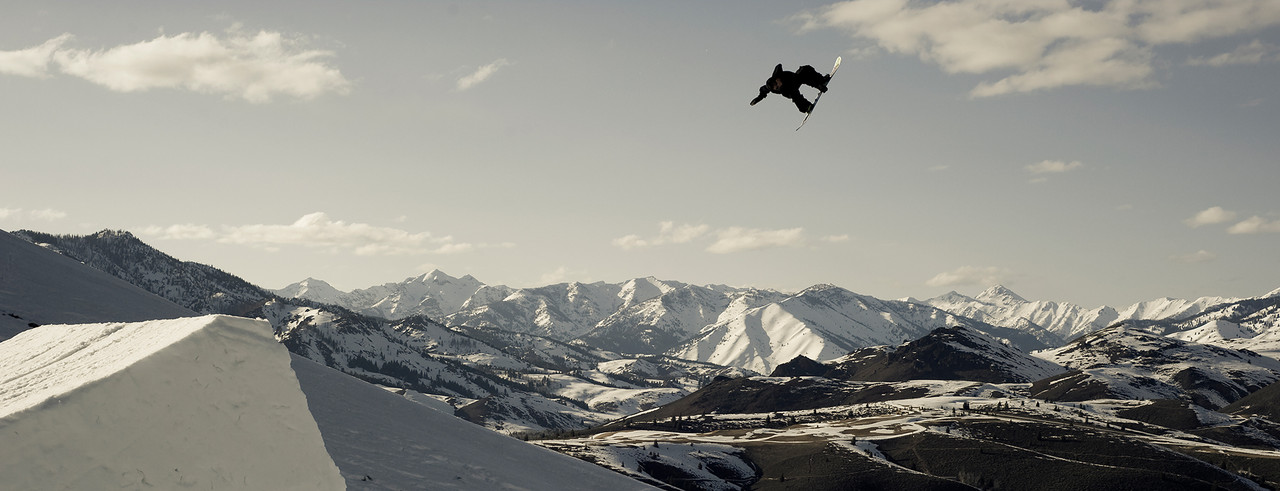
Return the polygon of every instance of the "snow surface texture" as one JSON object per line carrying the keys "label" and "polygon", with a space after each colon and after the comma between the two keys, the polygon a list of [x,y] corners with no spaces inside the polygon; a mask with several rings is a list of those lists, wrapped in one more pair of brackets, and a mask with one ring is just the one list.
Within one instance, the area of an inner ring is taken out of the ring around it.
{"label": "snow surface texture", "polygon": [[222,315],[147,322],[44,326],[26,331],[0,345],[0,433],[6,436],[0,448],[0,474],[5,489],[183,489],[343,489],[342,477],[326,450],[318,427],[308,411],[307,400],[289,366],[288,351],[274,341],[269,323]]}
{"label": "snow surface texture", "polygon": [[293,366],[330,453],[346,479],[349,489],[422,489],[605,490],[616,491],[654,488],[610,470],[505,436],[431,408],[295,355]]}
{"label": "snow surface texture", "polygon": [[30,324],[121,322],[191,316],[195,313],[110,275],[88,267],[74,260],[0,231],[0,342],[28,328]]}

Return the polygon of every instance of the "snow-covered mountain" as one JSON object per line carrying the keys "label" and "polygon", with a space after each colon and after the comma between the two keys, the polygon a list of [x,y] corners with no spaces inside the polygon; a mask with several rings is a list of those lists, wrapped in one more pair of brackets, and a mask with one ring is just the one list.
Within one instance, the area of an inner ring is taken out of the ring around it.
{"label": "snow-covered mountain", "polygon": [[0,291],[0,341],[41,324],[138,321],[151,319],[196,316],[196,312],[159,297],[116,277],[86,266],[75,260],[0,230]]}
{"label": "snow-covered mountain", "polygon": [[474,422],[507,433],[572,430],[652,408],[680,398],[714,376],[736,373],[724,367],[653,356],[643,360],[534,335],[488,328],[446,327],[423,316],[394,321],[361,315],[330,306],[297,304],[277,299],[253,314],[270,320],[280,341],[296,354],[378,384],[436,395],[459,409],[460,414]]}
{"label": "snow-covered mountain", "polygon": [[[838,358],[860,348],[881,345],[895,345],[918,338],[937,328],[959,325],[978,325],[982,323],[918,303],[882,300],[854,293],[832,285],[818,285],[781,300],[750,309],[735,317],[724,319],[703,329],[697,336],[671,351],[674,356],[769,373],[778,365],[802,356],[821,362]],[[1016,335],[1014,344],[1044,347],[1031,337],[1007,330],[999,330],[1004,334]],[[998,331],[992,326],[982,325],[989,331]]]}
{"label": "snow-covered mountain", "polygon": [[830,363],[827,371],[820,375],[832,378],[871,381],[951,380],[962,380],[995,383],[1020,383],[1031,382],[1065,372],[1065,368],[1051,361],[1033,356],[1010,346],[974,328],[962,326],[937,328],[923,337],[906,343],[894,349],[870,348],[858,351]]}
{"label": "snow-covered mountain", "polygon": [[1060,376],[1040,381],[1031,389],[1034,396],[1055,400],[1085,400],[1111,397],[1125,399],[1184,399],[1206,408],[1216,409],[1280,379],[1280,361],[1253,352],[1185,341],[1153,333],[1141,328],[1120,324],[1081,337],[1066,346],[1036,352],[1035,355],[1073,370]]}
{"label": "snow-covered mountain", "polygon": [[356,310],[345,303],[344,296],[348,294],[339,290],[324,281],[309,277],[302,281],[289,285],[283,288],[271,292],[285,299],[305,299],[313,302],[341,306],[350,310]]}
{"label": "snow-covered mountain", "polygon": [[512,289],[502,286],[488,286],[468,274],[457,279],[437,270],[407,279],[398,283],[389,283],[343,293],[322,280],[310,278],[278,290],[273,290],[275,294],[287,299],[299,298],[321,303],[336,305],[362,314],[397,320],[417,315],[423,315],[437,319],[456,312],[469,303],[489,303],[505,297],[511,293]]}
{"label": "snow-covered mountain", "polygon": [[1178,320],[1169,320],[1141,323],[1141,327],[1155,333],[1165,334],[1171,337],[1237,349],[1247,349],[1280,359],[1280,289],[1261,296],[1219,304],[1193,316]]}
{"label": "snow-covered mountain", "polygon": [[47,247],[94,268],[100,270],[199,313],[221,313],[239,315],[257,307],[269,296],[267,292],[237,277],[210,266],[176,259],[149,246],[128,232],[107,230],[86,236],[54,235],[24,230],[13,233],[18,237]]}
{"label": "snow-covered mountain", "polygon": [[576,340],[592,346],[614,351],[647,354],[662,353],[687,339],[709,325],[738,315],[748,309],[786,297],[775,291],[717,286],[699,286],[647,277],[619,283],[567,283],[518,290],[500,301],[487,304],[476,302],[444,319],[447,324],[497,328],[537,334],[565,341]]}
{"label": "snow-covered mountain", "polygon": [[774,291],[747,289],[718,289],[675,283],[675,287],[649,299],[624,306],[600,322],[592,330],[576,339],[590,345],[621,352],[636,353],[659,353],[664,352],[691,338],[705,327],[740,316],[744,309],[783,299],[785,295]]}
{"label": "snow-covered mountain", "polygon": [[1182,318],[1197,314],[1212,306],[1232,301],[1223,297],[1204,297],[1194,300],[1163,298],[1134,304],[1120,310],[1107,306],[1090,309],[1074,304],[1049,301],[1029,301],[1002,285],[995,285],[972,298],[953,291],[923,302],[932,306],[994,325],[1033,331],[1040,329],[1047,331],[1064,342],[1122,321]]}

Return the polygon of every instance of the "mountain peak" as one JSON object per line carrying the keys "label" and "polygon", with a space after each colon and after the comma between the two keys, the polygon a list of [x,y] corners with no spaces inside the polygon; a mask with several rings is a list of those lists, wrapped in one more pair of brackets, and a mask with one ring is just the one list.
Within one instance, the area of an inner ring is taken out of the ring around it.
{"label": "mountain peak", "polygon": [[135,238],[130,232],[123,230],[117,230],[105,229],[92,235],[95,238],[105,239],[118,238],[130,239]]}
{"label": "mountain peak", "polygon": [[402,284],[411,284],[413,283],[435,285],[448,285],[457,283],[461,281],[467,283],[480,283],[469,275],[462,278],[456,278],[438,269],[434,269],[429,272],[420,275],[416,277],[406,279]]}
{"label": "mountain peak", "polygon": [[975,298],[984,302],[1007,305],[1010,304],[1027,303],[1027,300],[1003,285],[994,285],[981,293]]}
{"label": "mountain peak", "polygon": [[974,299],[953,290],[938,296],[930,300],[930,303],[935,302],[950,304],[956,304],[974,301]]}

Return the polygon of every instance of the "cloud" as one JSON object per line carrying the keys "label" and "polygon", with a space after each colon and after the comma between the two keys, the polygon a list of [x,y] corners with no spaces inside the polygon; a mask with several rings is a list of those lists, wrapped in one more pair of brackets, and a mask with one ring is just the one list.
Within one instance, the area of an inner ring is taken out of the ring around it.
{"label": "cloud", "polygon": [[1004,283],[1011,273],[1006,269],[997,267],[985,267],[963,266],[952,271],[940,273],[925,282],[928,287],[950,287],[972,285],[992,285]]}
{"label": "cloud", "polygon": [[568,282],[573,278],[582,278],[587,276],[586,271],[571,270],[564,266],[560,266],[555,270],[542,274],[539,279],[538,285],[548,285]]}
{"label": "cloud", "polygon": [[1067,162],[1046,160],[1033,164],[1026,165],[1025,169],[1034,174],[1042,174],[1065,173],[1079,168],[1083,166],[1082,162],[1076,161]]}
{"label": "cloud", "polygon": [[330,51],[307,49],[303,37],[264,30],[250,35],[234,27],[221,36],[206,32],[163,35],[151,40],[99,50],[67,48],[74,36],[64,34],[35,47],[13,51],[0,51],[0,73],[45,79],[54,71],[78,77],[117,92],[141,92],[159,88],[182,89],[204,94],[220,94],[229,99],[241,99],[253,103],[266,103],[279,95],[308,100],[327,93],[346,94],[352,84],[336,69],[325,62],[334,55]]}
{"label": "cloud", "polygon": [[1280,62],[1280,46],[1275,45],[1258,40],[1254,40],[1250,43],[1239,46],[1233,51],[1206,58],[1200,57],[1188,59],[1187,64],[1195,66],[1207,66],[1218,67],[1232,65],[1254,65],[1268,63]]}
{"label": "cloud", "polygon": [[453,254],[469,252],[484,248],[514,248],[512,243],[486,244],[458,242],[452,236],[436,237],[426,232],[415,233],[396,228],[334,220],[325,213],[317,212],[303,216],[291,224],[259,224],[223,226],[218,230],[204,225],[187,224],[164,227],[152,226],[143,228],[141,234],[171,240],[215,240],[220,243],[252,246],[274,251],[290,246],[324,249],[334,253],[343,252],[365,256],[440,254]]}
{"label": "cloud", "polygon": [[646,238],[633,234],[615,239],[611,242],[616,246],[626,250],[638,249],[669,244],[680,244],[689,242],[705,234],[710,230],[709,226],[704,224],[696,225],[685,224],[677,225],[671,221],[659,222],[659,232],[657,236]]}
{"label": "cloud", "polygon": [[55,52],[59,50],[61,46],[73,37],[69,34],[63,34],[35,47],[13,51],[0,51],[0,74],[13,75],[36,78],[47,78],[49,67]]}
{"label": "cloud", "polygon": [[1205,250],[1200,250],[1192,253],[1170,256],[1171,261],[1190,264],[1193,263],[1203,263],[1212,261],[1216,259],[1216,254]]}
{"label": "cloud", "polygon": [[802,247],[807,243],[803,233],[803,228],[797,228],[773,230],[752,229],[740,227],[731,227],[716,231],[717,240],[706,249],[710,253],[723,254],[778,247]]}
{"label": "cloud", "polygon": [[493,75],[500,69],[511,64],[507,59],[502,58],[483,66],[474,72],[458,79],[456,83],[456,90],[461,91],[468,90],[476,85],[485,81]]}
{"label": "cloud", "polygon": [[1199,212],[1191,218],[1184,220],[1184,223],[1193,228],[1201,226],[1228,222],[1236,218],[1236,213],[1217,206],[1214,206]]}
{"label": "cloud", "polygon": [[145,227],[141,232],[143,235],[154,236],[161,239],[176,240],[185,240],[212,239],[217,236],[216,232],[208,226],[191,224],[183,224],[179,225],[172,225],[167,227],[153,226]]}
{"label": "cloud", "polygon": [[29,210],[21,208],[0,208],[0,219],[6,220],[23,221],[31,221],[50,222],[60,220],[66,217],[66,213],[58,210],[48,209]]}
{"label": "cloud", "polygon": [[[676,224],[670,221],[659,222],[659,233],[655,236],[649,237],[633,234],[613,239],[611,244],[624,250],[632,250],[674,244],[683,244],[714,235],[714,239],[704,250],[711,253],[724,254],[769,248],[786,247],[803,247],[809,244],[810,240],[805,234],[803,228],[794,228],[770,230],[735,226],[720,228],[713,231],[709,225]],[[825,236],[818,240],[827,243],[835,243],[846,242],[851,239],[847,234]]]}
{"label": "cloud", "polygon": [[1247,234],[1270,233],[1280,233],[1280,220],[1268,220],[1259,216],[1253,216],[1233,225],[1226,230],[1230,234]]}
{"label": "cloud", "polygon": [[847,234],[840,235],[833,235],[824,237],[821,239],[823,242],[834,243],[842,243],[850,241],[850,236]]}
{"label": "cloud", "polygon": [[818,29],[839,29],[862,44],[853,48],[861,51],[868,45],[890,53],[919,57],[921,61],[939,66],[945,73],[987,75],[997,78],[982,81],[969,92],[972,97],[987,97],[1075,86],[1103,86],[1129,89],[1155,86],[1156,47],[1191,43],[1252,32],[1280,25],[1280,3],[1270,0],[1169,1],[1165,0],[1101,0],[1097,2],[982,0],[915,2],[907,0],[852,0],[800,13],[792,18],[802,32]]}

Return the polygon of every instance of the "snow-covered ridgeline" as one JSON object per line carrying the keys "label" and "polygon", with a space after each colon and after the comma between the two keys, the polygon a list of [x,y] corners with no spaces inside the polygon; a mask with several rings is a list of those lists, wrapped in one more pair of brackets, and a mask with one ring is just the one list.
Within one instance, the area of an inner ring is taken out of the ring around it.
{"label": "snow-covered ridgeline", "polygon": [[1238,300],[1224,297],[1204,297],[1193,300],[1163,298],[1137,303],[1121,309],[1105,306],[1090,309],[1074,304],[1049,301],[1029,301],[1003,286],[996,285],[971,298],[954,291],[922,302],[938,308],[995,325],[1011,327],[1020,322],[1031,322],[1066,341],[1125,320],[1149,320],[1185,318],[1200,313],[1213,306]]}

